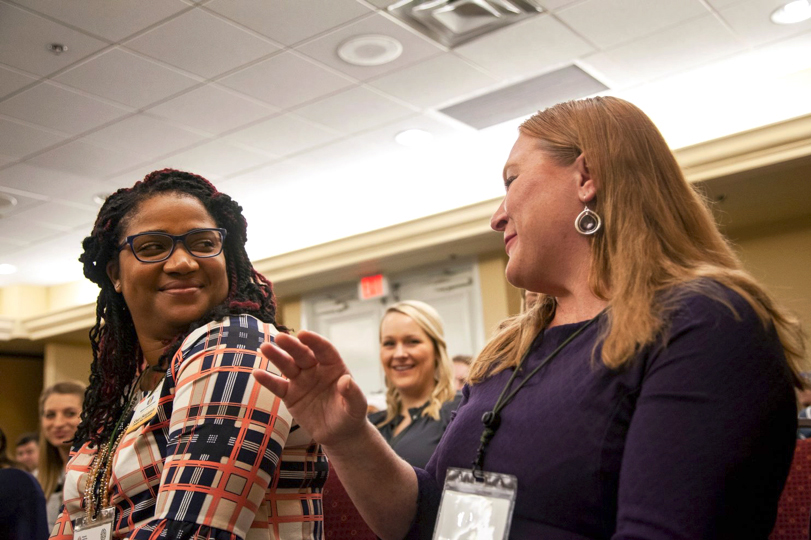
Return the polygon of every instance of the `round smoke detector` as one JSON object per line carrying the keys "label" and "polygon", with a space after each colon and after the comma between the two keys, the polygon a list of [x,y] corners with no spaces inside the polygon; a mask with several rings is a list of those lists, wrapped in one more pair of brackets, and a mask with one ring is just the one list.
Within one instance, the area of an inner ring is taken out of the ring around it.
{"label": "round smoke detector", "polygon": [[394,38],[384,35],[364,35],[351,38],[340,45],[337,51],[338,56],[344,61],[350,64],[360,66],[379,66],[394,61],[402,54],[403,48],[402,44]]}

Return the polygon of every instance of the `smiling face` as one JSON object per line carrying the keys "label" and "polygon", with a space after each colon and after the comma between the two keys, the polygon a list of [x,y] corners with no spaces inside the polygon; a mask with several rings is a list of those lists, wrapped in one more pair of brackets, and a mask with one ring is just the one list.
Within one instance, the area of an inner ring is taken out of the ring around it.
{"label": "smiling face", "polygon": [[49,443],[58,448],[69,448],[70,444],[64,442],[73,438],[80,421],[83,397],[76,394],[65,394],[53,393],[45,399],[43,406],[42,425],[43,434]]}
{"label": "smiling face", "polygon": [[594,186],[584,169],[585,163],[581,156],[572,166],[559,166],[542,150],[538,139],[521,134],[513,147],[504,170],[504,179],[507,193],[491,221],[491,228],[504,234],[505,248],[509,258],[506,270],[507,280],[514,286],[557,296],[565,291],[566,276],[575,274],[579,266],[588,263],[589,241],[575,231],[574,220],[583,209],[583,203],[594,197]]}
{"label": "smiling face", "polygon": [[[196,258],[189,253],[181,242],[167,260],[155,263],[144,263],[137,260],[128,246],[108,266],[108,275],[116,288],[123,296],[131,315],[140,340],[147,338],[152,340],[169,339],[181,332],[192,322],[200,318],[212,308],[223,302],[228,294],[228,280],[224,253],[212,258]],[[181,235],[193,229],[218,227],[216,223],[200,201],[193,197],[171,192],[152,196],[139,204],[132,214],[119,241],[123,242],[126,237],[145,232],[163,232],[175,235]]]}
{"label": "smiling face", "polygon": [[433,342],[429,337],[411,317],[399,312],[390,312],[384,318],[381,324],[380,358],[387,380],[404,395],[420,399],[429,397],[435,385],[436,356]]}

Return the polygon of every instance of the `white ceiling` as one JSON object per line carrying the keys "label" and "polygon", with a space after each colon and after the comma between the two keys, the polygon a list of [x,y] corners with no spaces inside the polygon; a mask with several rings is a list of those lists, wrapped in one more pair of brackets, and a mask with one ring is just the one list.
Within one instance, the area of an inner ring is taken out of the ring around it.
{"label": "white ceiling", "polygon": [[[440,108],[574,62],[611,88],[608,93],[629,98],[650,113],[673,146],[681,146],[811,112],[811,21],[782,27],[768,21],[781,0],[538,0],[546,12],[450,51],[404,27],[386,13],[387,0],[71,0],[0,0],[0,191],[15,195],[18,205],[0,215],[0,262],[17,265],[19,273],[0,277],[0,285],[15,283],[49,284],[80,279],[79,240],[88,233],[98,208],[92,198],[132,184],[150,171],[170,166],[203,174],[243,204],[250,226],[249,253],[257,259],[499,196],[501,163],[515,135],[515,123],[477,132],[437,112]],[[358,34],[388,34],[403,43],[403,54],[390,64],[368,68],[350,65],[337,58],[336,46]],[[433,132],[437,142],[430,149],[410,150],[397,146],[392,137],[410,126]],[[69,50],[57,57],[46,49],[49,43],[63,43]]]}

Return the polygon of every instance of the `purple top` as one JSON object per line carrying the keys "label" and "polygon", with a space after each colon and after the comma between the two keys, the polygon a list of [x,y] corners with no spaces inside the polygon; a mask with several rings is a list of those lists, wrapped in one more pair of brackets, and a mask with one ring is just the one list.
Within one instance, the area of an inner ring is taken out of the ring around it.
{"label": "purple top", "polygon": [[[774,329],[764,327],[746,300],[726,289],[720,289],[738,316],[724,304],[699,294],[688,294],[672,312],[667,339],[644,349],[627,367],[614,372],[590,357],[600,329],[600,321],[588,328],[527,383],[501,413],[501,426],[490,443],[483,469],[518,476],[518,491],[510,538],[555,540],[596,539],[766,538],[774,524],[777,503],[790,466],[795,443],[796,407],[790,372]],[[471,467],[482,431],[481,415],[492,408],[513,370],[507,370],[464,390],[463,400],[425,471],[416,469],[419,481],[418,511],[409,538],[430,538],[447,467]],[[535,342],[524,371],[529,371],[585,322],[547,328]]]}

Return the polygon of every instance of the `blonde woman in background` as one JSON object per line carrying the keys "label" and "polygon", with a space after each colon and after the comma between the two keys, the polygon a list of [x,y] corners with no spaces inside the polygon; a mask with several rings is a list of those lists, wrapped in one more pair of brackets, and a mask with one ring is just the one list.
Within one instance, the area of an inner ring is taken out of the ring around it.
{"label": "blonde woman in background", "polygon": [[387,410],[371,414],[369,418],[397,454],[411,465],[421,467],[426,465],[450,420],[451,414],[458,404],[453,384],[452,365],[447,353],[442,320],[434,308],[423,302],[411,300],[400,302],[388,308],[380,324],[380,358],[385,373]]}
{"label": "blonde woman in background", "polygon": [[62,503],[62,494],[65,466],[68,460],[72,440],[79,424],[85,390],[85,386],[78,382],[66,381],[57,383],[44,389],[39,398],[40,432],[38,478],[46,498],[47,506],[48,531],[52,528],[59,514]]}

